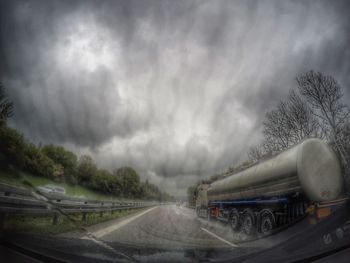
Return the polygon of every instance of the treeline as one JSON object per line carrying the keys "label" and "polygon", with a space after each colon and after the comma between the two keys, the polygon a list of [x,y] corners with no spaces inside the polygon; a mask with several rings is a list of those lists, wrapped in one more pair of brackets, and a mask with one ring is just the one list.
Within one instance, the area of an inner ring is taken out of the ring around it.
{"label": "treeline", "polygon": [[41,146],[37,146],[25,139],[23,135],[16,130],[7,126],[6,120],[12,116],[13,106],[7,99],[2,86],[0,86],[0,169],[5,169],[14,168],[39,176],[51,179],[58,182],[66,182],[73,185],[78,184],[99,192],[113,195],[117,197],[132,198],[137,198],[151,200],[169,201],[173,199],[170,195],[164,192],[160,191],[158,187],[148,182],[141,182],[140,178],[136,171],[130,167],[124,167],[116,169],[111,172],[105,169],[99,169],[91,157],[85,154],[79,158],[72,152],[61,146],[49,145]]}
{"label": "treeline", "polygon": [[333,148],[338,155],[343,165],[344,171],[349,162],[350,142],[350,115],[349,107],[344,102],[344,93],[342,88],[336,80],[331,76],[318,72],[310,71],[297,77],[295,88],[291,89],[289,95],[278,103],[271,111],[267,112],[263,124],[263,138],[261,143],[251,148],[248,153],[248,156],[251,161],[256,161],[265,157],[271,156],[298,143],[306,138],[312,137],[322,139],[328,142]]}

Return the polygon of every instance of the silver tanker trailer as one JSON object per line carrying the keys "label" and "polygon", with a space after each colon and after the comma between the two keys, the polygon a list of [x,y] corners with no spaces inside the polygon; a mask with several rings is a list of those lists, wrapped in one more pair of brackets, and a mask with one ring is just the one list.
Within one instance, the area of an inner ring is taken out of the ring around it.
{"label": "silver tanker trailer", "polygon": [[220,219],[229,223],[234,231],[243,231],[249,235],[258,232],[265,234],[270,233],[275,227],[284,225],[303,216],[310,205],[337,199],[343,193],[343,180],[339,160],[331,148],[324,142],[318,139],[307,139],[299,144],[269,159],[256,164],[244,170],[209,184],[200,184],[197,190],[196,209],[198,216]]}

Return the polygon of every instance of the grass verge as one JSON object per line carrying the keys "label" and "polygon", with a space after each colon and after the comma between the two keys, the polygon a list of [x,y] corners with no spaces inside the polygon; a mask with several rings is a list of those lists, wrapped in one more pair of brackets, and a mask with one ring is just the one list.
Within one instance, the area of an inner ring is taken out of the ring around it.
{"label": "grass verge", "polygon": [[79,185],[72,185],[62,182],[56,182],[47,178],[36,176],[16,170],[11,170],[5,171],[0,169],[0,182],[6,183],[15,186],[23,187],[25,186],[24,182],[28,182],[35,187],[40,186],[44,186],[48,184],[53,185],[59,186],[64,188],[68,196],[78,197],[95,200],[120,200],[122,199],[117,197],[96,192]]}
{"label": "grass verge", "polygon": [[66,232],[76,230],[80,227],[83,227],[92,225],[110,220],[120,218],[140,211],[146,208],[141,208],[139,209],[126,210],[118,211],[114,211],[113,214],[110,212],[104,212],[102,217],[100,217],[100,213],[90,213],[86,215],[86,221],[82,221],[82,214],[70,215],[69,214],[69,218],[73,219],[74,223],[66,217],[62,215],[58,218],[58,221],[56,225],[53,225],[53,216],[43,216],[21,215],[7,215],[4,226],[4,230],[10,232],[22,232],[40,234],[48,235],[52,235]]}

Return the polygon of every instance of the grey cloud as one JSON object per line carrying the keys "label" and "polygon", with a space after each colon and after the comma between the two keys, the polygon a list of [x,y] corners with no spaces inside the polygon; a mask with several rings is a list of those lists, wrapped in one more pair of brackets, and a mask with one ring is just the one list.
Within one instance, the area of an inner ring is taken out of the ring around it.
{"label": "grey cloud", "polygon": [[270,109],[295,86],[295,76],[312,68],[332,75],[348,90],[350,82],[350,32],[349,3],[345,1],[99,1],[2,1],[1,16],[0,68],[1,77],[15,106],[15,115],[11,123],[29,138],[37,142],[63,144],[79,153],[92,153],[100,165],[111,169],[123,165],[134,165],[144,178],[148,178],[176,194],[181,194],[189,184],[245,159],[247,148],[261,138],[261,124],[265,113]]}

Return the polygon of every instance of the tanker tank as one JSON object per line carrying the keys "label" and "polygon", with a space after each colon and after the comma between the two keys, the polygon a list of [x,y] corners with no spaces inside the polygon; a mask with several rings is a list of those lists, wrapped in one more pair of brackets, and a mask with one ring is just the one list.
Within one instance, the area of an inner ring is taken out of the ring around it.
{"label": "tanker tank", "polygon": [[208,197],[208,201],[246,199],[258,197],[266,197],[286,195],[293,193],[304,193],[309,200],[314,202],[330,200],[337,198],[342,192],[343,188],[343,182],[340,165],[337,157],[333,151],[326,143],[319,139],[307,139],[301,143],[265,161],[259,163],[247,169],[215,182],[210,185],[207,192]]}

